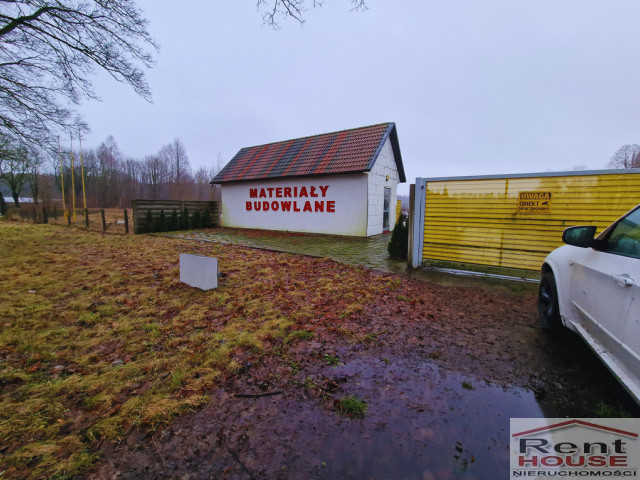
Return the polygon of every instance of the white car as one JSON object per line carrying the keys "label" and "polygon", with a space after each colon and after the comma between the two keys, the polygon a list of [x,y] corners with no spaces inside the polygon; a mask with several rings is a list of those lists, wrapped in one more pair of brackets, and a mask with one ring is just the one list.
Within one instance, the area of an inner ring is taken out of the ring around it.
{"label": "white car", "polygon": [[640,404],[640,204],[594,238],[596,226],[581,226],[567,228],[563,234],[563,241],[567,244],[550,253],[542,266],[538,300],[539,318],[543,329],[552,330],[563,325],[579,334],[591,347],[636,401]]}

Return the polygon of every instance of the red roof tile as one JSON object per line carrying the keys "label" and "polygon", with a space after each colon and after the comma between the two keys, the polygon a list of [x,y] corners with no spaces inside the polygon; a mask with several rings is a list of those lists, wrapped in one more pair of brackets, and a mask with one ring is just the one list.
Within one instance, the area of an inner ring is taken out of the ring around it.
{"label": "red roof tile", "polygon": [[218,174],[211,183],[215,184],[275,178],[325,175],[363,172],[371,170],[385,141],[390,138],[401,182],[405,180],[395,124],[391,122],[279,142],[258,146],[242,148]]}

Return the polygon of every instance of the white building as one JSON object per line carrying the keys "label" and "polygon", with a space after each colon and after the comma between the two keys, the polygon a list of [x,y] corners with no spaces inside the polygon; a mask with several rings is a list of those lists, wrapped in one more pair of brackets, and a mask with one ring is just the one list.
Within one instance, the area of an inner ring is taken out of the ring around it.
{"label": "white building", "polygon": [[318,135],[241,149],[210,183],[221,185],[222,220],[223,226],[246,228],[361,236],[377,235],[392,229],[395,223],[397,184],[406,182],[395,123],[385,123],[371,126]]}

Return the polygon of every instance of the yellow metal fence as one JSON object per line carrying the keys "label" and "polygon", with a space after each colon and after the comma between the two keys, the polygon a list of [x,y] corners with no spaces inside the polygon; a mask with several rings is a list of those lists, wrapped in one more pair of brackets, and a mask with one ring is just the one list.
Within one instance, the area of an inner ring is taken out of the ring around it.
{"label": "yellow metal fence", "polygon": [[563,229],[575,225],[595,225],[599,232],[640,202],[640,169],[629,170],[577,172],[559,174],[535,174],[489,177],[463,177],[447,179],[419,179],[425,191],[424,216],[423,261],[435,260],[534,270],[538,270],[547,254],[560,245]]}

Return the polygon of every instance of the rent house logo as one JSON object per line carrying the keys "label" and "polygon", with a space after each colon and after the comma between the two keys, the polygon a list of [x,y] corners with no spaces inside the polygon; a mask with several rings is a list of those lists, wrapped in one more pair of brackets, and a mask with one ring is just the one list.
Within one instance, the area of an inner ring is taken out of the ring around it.
{"label": "rent house logo", "polygon": [[542,478],[557,477],[561,478],[578,477],[637,477],[640,464],[640,444],[638,438],[640,430],[640,419],[536,419],[512,418],[510,424],[510,478]]}

